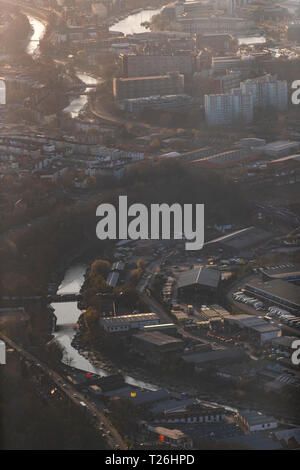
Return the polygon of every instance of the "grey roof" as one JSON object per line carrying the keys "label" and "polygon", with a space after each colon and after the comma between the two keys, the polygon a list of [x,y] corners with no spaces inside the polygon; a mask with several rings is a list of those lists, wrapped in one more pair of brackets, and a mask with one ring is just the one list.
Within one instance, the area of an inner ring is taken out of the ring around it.
{"label": "grey roof", "polygon": [[161,389],[160,390],[154,391],[141,391],[136,393],[136,397],[134,397],[134,403],[138,405],[143,405],[157,401],[162,400],[169,397],[169,392],[165,390]]}
{"label": "grey roof", "polygon": [[230,444],[233,449],[235,443],[239,449],[245,446],[245,450],[249,448],[256,450],[281,450],[282,448],[281,444],[271,439],[260,434],[253,434],[249,435],[244,435],[227,438],[222,440],[226,445],[226,443]]}
{"label": "grey roof", "polygon": [[229,348],[207,352],[192,354],[182,356],[183,360],[187,362],[196,363],[196,364],[215,361],[219,361],[225,359],[231,359],[240,358],[244,356],[245,354],[243,350],[239,348],[231,347],[233,348]]}
{"label": "grey roof", "polygon": [[299,444],[300,442],[300,429],[299,427],[297,428],[289,429],[273,432],[273,434],[279,441],[284,440],[287,444],[290,439],[295,439]]}
{"label": "grey roof", "polygon": [[138,322],[153,321],[157,321],[158,323],[158,316],[154,313],[143,313],[141,314],[132,314],[116,316],[106,317],[100,318],[100,324],[104,326],[115,326],[113,327],[129,325],[133,323],[134,324]]}
{"label": "grey roof", "polygon": [[287,263],[279,266],[270,266],[262,268],[261,271],[262,272],[268,276],[276,278],[292,276],[300,275],[300,264],[295,264]]}
{"label": "grey roof", "polygon": [[262,281],[259,277],[255,277],[246,283],[246,287],[253,287],[256,291],[260,291],[262,295],[264,294],[268,294],[273,296],[280,300],[280,299],[285,300],[295,305],[300,307],[300,287],[297,286],[289,282],[278,279],[273,280],[265,282]]}
{"label": "grey roof", "polygon": [[109,273],[106,281],[109,286],[111,287],[115,287],[117,285],[119,277],[119,273],[114,271]]}
{"label": "grey roof", "polygon": [[278,422],[275,418],[271,416],[267,416],[256,411],[251,411],[245,410],[247,411],[243,411],[239,412],[239,414],[250,426],[255,425],[271,423]]}
{"label": "grey roof", "polygon": [[280,328],[277,327],[269,324],[269,323],[266,322],[266,324],[260,324],[251,326],[251,329],[256,331],[260,333],[266,333],[271,332],[280,331]]}
{"label": "grey roof", "polygon": [[295,337],[296,336],[280,336],[282,337],[275,338],[271,340],[272,344],[276,346],[276,345],[280,346],[291,347],[292,343],[299,338]]}
{"label": "grey roof", "polygon": [[205,286],[210,287],[217,288],[221,277],[221,273],[217,270],[209,268],[200,267],[200,268],[193,269],[183,272],[179,277],[177,284],[178,288],[186,287],[192,285],[196,284]]}
{"label": "grey roof", "polygon": [[161,331],[144,331],[144,332],[134,335],[133,337],[154,345],[161,346],[171,344],[183,344],[183,341],[180,339],[172,337],[160,332]]}
{"label": "grey roof", "polygon": [[197,400],[194,398],[189,398],[184,400],[168,399],[156,404],[150,408],[150,410],[153,414],[157,414],[165,412],[167,413],[186,409],[187,406],[197,403]]}
{"label": "grey roof", "polygon": [[120,271],[124,270],[125,266],[125,263],[121,261],[116,261],[118,262],[113,263],[112,267],[112,271]]}
{"label": "grey roof", "polygon": [[233,249],[242,250],[262,242],[270,238],[270,233],[261,229],[252,226],[217,238],[206,243],[206,245],[216,243],[220,243],[225,246]]}

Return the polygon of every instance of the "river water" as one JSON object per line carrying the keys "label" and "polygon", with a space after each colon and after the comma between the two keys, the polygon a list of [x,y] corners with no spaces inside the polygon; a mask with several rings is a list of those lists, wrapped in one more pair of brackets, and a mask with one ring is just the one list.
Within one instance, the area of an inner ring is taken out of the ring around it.
{"label": "river water", "polygon": [[46,28],[44,23],[37,19],[28,15],[28,19],[33,29],[33,33],[31,37],[28,45],[26,51],[28,54],[37,56],[38,54],[39,56],[39,41],[43,36],[45,32]]}
{"label": "river water", "polygon": [[[89,372],[95,373],[101,376],[105,376],[109,374],[105,369],[92,364],[89,359],[80,354],[71,344],[76,331],[76,324],[81,312],[78,308],[77,302],[66,302],[62,303],[53,303],[50,305],[54,308],[54,312],[57,319],[57,328],[54,334],[57,341],[64,347],[65,353],[63,361],[73,367]],[[57,294],[64,294],[79,293],[81,287],[84,281],[84,277],[87,267],[86,265],[77,263],[70,267],[66,272],[63,280],[58,289]],[[124,375],[125,380],[128,384],[150,390],[157,390],[158,387],[140,380],[135,379],[127,375]]]}
{"label": "river water", "polygon": [[154,15],[158,14],[161,10],[161,8],[158,9],[144,10],[138,13],[131,15],[124,19],[116,23],[110,27],[110,31],[116,31],[124,33],[125,35],[130,34],[141,33],[149,30],[140,24],[144,22],[149,22]]}
{"label": "river water", "polygon": [[[77,306],[77,302],[67,302],[63,303],[52,303],[57,320],[57,328],[54,334],[57,341],[64,347],[65,353],[63,361],[68,364],[69,363],[74,367],[84,371],[95,373],[101,376],[107,376],[109,373],[103,368],[93,365],[90,360],[78,352],[71,344],[76,331],[76,324],[81,313]],[[83,283],[87,265],[78,263],[71,266],[66,272],[64,278],[57,291],[58,294],[79,293],[81,287]],[[127,33],[136,33],[145,31],[147,29],[140,25],[141,22],[150,20],[152,16],[158,13],[160,9],[155,10],[149,10],[130,16],[111,27],[111,30],[120,31]],[[31,55],[38,55],[38,42],[45,32],[45,24],[34,18],[28,17],[34,29],[27,51]],[[73,118],[78,115],[81,109],[85,106],[87,99],[87,95],[82,95],[72,101],[65,111],[70,112]],[[149,390],[157,390],[159,387],[124,374],[126,383]],[[78,78],[88,85],[98,83],[96,79],[84,73],[77,73]]]}
{"label": "river water", "polygon": [[[88,101],[88,96],[85,94],[81,95],[80,95],[72,100],[68,106],[64,109],[64,112],[66,112],[70,114],[72,118],[76,118],[87,103]],[[99,81],[93,77],[85,73],[76,73],[77,76],[84,84],[89,85],[95,85],[100,82]],[[94,89],[92,88],[86,88],[84,93],[88,93]]]}

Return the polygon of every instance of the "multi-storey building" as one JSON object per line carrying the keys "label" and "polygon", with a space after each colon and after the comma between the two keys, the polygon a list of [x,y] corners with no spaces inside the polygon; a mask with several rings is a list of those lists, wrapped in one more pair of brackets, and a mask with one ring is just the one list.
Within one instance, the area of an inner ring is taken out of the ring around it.
{"label": "multi-storey building", "polygon": [[287,108],[288,102],[288,86],[287,81],[279,81],[273,76],[269,74],[257,78],[245,80],[244,82],[241,82],[240,87],[243,93],[250,93],[253,95],[254,103],[254,107],[263,107],[272,106],[278,109],[283,110]]}
{"label": "multi-storey building", "polygon": [[193,34],[200,33],[210,32],[215,33],[228,33],[232,32],[245,31],[247,26],[247,22],[242,18],[233,17],[217,16],[210,16],[206,17],[202,17],[184,18],[179,18],[178,21],[183,31]]}
{"label": "multi-storey building", "polygon": [[172,72],[162,76],[152,76],[128,78],[115,78],[113,82],[113,90],[114,98],[118,101],[134,98],[157,95],[175,95],[184,93],[184,76],[176,72]]}
{"label": "multi-storey building", "polygon": [[253,119],[253,96],[249,93],[244,93],[239,89],[234,89],[229,93],[221,94],[205,95],[205,113],[207,125],[229,125],[237,120],[241,120],[245,123],[250,123]]}
{"label": "multi-storey building", "polygon": [[163,75],[169,72],[178,72],[184,74],[192,74],[195,70],[195,58],[192,54],[189,53],[185,54],[163,55],[149,55],[127,54],[122,54],[121,57],[123,77],[134,77],[158,75]]}

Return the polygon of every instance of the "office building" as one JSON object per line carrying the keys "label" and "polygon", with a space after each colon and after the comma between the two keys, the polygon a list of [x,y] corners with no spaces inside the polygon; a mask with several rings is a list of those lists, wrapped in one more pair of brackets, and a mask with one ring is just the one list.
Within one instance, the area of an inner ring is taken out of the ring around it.
{"label": "office building", "polygon": [[119,102],[120,109],[133,113],[139,112],[145,109],[170,110],[176,111],[189,110],[194,106],[194,101],[192,97],[188,95],[184,94],[174,95],[153,96],[129,99]]}
{"label": "office building", "polygon": [[153,76],[129,78],[114,78],[113,85],[113,91],[114,97],[117,101],[121,101],[127,99],[144,97],[156,95],[176,95],[184,93],[184,76],[176,72],[172,72],[162,76]]}
{"label": "office building", "polygon": [[195,57],[189,53],[182,54],[166,55],[151,55],[129,54],[122,54],[120,57],[122,65],[122,75],[129,78],[146,76],[163,75],[169,72],[177,72],[190,75],[195,71]]}

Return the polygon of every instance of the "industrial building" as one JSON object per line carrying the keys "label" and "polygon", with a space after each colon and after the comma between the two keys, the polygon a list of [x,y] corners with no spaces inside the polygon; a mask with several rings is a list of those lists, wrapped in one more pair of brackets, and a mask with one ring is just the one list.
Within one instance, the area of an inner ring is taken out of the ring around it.
{"label": "industrial building", "polygon": [[177,429],[171,429],[160,426],[153,426],[147,425],[147,438],[154,441],[167,444],[171,446],[183,448],[187,448],[191,447],[192,443],[188,436],[181,431]]}
{"label": "industrial building", "polygon": [[193,403],[186,406],[185,403],[187,401],[196,401],[192,399],[184,400],[183,399],[183,403],[173,400],[169,400],[174,402],[174,405],[169,406],[167,410],[165,409],[159,413],[157,410],[162,409],[164,402],[155,406],[150,410],[156,410],[156,416],[153,422],[167,423],[171,424],[178,423],[209,423],[222,422],[225,418],[225,410],[217,407],[200,405],[200,404]]}
{"label": "industrial building", "polygon": [[190,354],[185,354],[182,358],[185,362],[189,363],[194,364],[196,369],[201,370],[206,367],[211,367],[211,364],[214,363],[214,365],[222,364],[231,364],[235,361],[241,361],[247,357],[243,349],[235,347],[231,347],[229,348],[220,349],[207,352],[203,352]]}
{"label": "industrial building", "polygon": [[276,419],[274,417],[266,416],[263,414],[256,411],[252,411],[246,410],[237,414],[237,419],[242,425],[246,427],[247,431],[252,432],[260,431],[264,431],[277,428],[278,424]]}
{"label": "industrial building", "polygon": [[295,22],[289,24],[288,26],[287,37],[289,41],[294,41],[299,43],[300,41],[300,20],[296,20]]}
{"label": "industrial building", "polygon": [[234,315],[230,316],[224,318],[224,324],[225,330],[232,332],[230,333],[240,332],[244,333],[250,341],[253,341],[260,344],[270,341],[281,336],[281,331],[279,327],[274,326],[268,322],[264,319],[251,315],[243,314],[238,315]]}
{"label": "industrial building", "polygon": [[183,352],[184,346],[183,340],[169,336],[159,331],[143,331],[143,332],[136,334],[132,336],[132,341],[134,348],[146,354],[146,359],[150,361],[155,361],[164,356],[171,354],[174,359],[174,355],[178,355]]}
{"label": "industrial building", "polygon": [[285,263],[287,264],[272,266],[268,266],[260,269],[260,273],[261,272],[265,280],[279,279],[287,281],[300,281],[300,264]]}
{"label": "industrial building", "polygon": [[159,95],[176,95],[184,93],[184,76],[176,72],[172,72],[165,75],[159,76],[160,75],[143,77],[125,78],[114,78],[113,83],[113,92],[115,100],[120,101],[128,99]]}
{"label": "industrial building", "polygon": [[221,277],[221,273],[217,270],[209,268],[200,267],[200,268],[193,269],[183,272],[179,277],[177,281],[177,288],[179,297],[185,298],[186,297],[195,297],[199,296],[201,298],[213,297],[217,294],[220,283]]}
{"label": "industrial building", "polygon": [[271,142],[267,144],[257,148],[257,150],[264,154],[268,156],[280,158],[280,157],[284,157],[290,155],[299,149],[300,145],[299,142],[295,141],[274,141],[276,142]]}
{"label": "industrial building", "polygon": [[265,242],[271,238],[271,234],[265,230],[252,226],[217,238],[210,241],[206,242],[205,246],[213,248],[214,250],[218,247],[225,250],[229,253],[240,253],[253,247]]}
{"label": "industrial building", "polygon": [[204,157],[191,161],[191,165],[196,165],[203,168],[211,168],[215,169],[224,168],[234,167],[238,164],[243,164],[255,160],[259,158],[259,154],[251,150],[241,149],[235,149]]}
{"label": "industrial building", "polygon": [[159,319],[155,313],[143,313],[141,314],[125,315],[108,317],[100,318],[99,322],[101,327],[106,331],[111,333],[128,331],[132,329],[141,329],[147,325],[155,325],[159,323]]}
{"label": "industrial building", "polygon": [[254,277],[245,285],[245,289],[248,294],[253,295],[257,298],[263,301],[268,305],[272,306],[274,305],[289,311],[289,312],[299,314],[300,310],[300,288],[292,283],[277,279],[265,282],[260,277]]}
{"label": "industrial building", "polygon": [[277,351],[287,357],[290,358],[292,354],[295,350],[292,346],[294,342],[295,341],[300,339],[294,336],[280,336],[282,337],[275,338],[271,340],[271,346]]}

